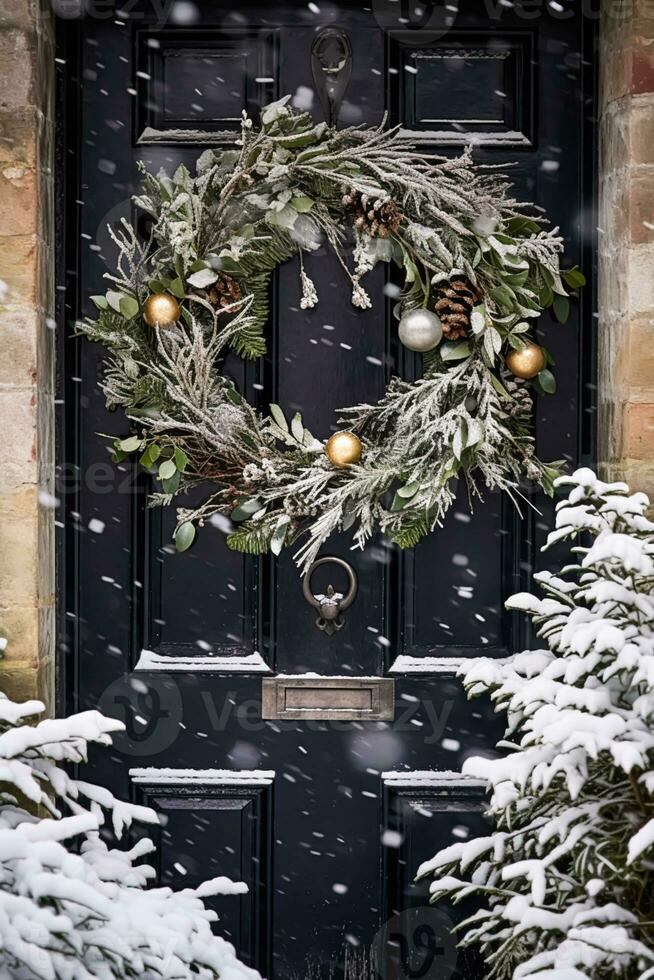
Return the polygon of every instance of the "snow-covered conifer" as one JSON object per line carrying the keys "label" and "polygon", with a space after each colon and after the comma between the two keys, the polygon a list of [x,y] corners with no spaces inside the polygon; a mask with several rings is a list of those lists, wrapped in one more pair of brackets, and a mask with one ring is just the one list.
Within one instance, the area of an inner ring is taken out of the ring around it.
{"label": "snow-covered conifer", "polygon": [[509,608],[529,613],[547,648],[520,653],[507,661],[477,660],[462,672],[469,697],[489,693],[499,711],[507,712],[508,728],[501,758],[467,759],[463,772],[490,780],[489,815],[496,829],[487,837],[454,843],[420,867],[419,876],[435,876],[430,888],[434,899],[461,900],[472,895],[479,909],[462,925],[464,945],[480,944],[487,964],[487,977],[538,980],[644,980],[654,976],[654,525],[646,516],[649,501],[643,493],[630,494],[624,483],[604,484],[588,468],[556,481],[572,489],[557,509],[556,526],[546,546],[576,538],[573,561],[556,575],[544,571],[536,576],[544,598],[519,593],[508,601]]}
{"label": "snow-covered conifer", "polygon": [[225,980],[260,980],[259,974],[240,963],[231,945],[210,931],[216,914],[204,906],[203,898],[215,894],[237,894],[247,890],[245,885],[221,877],[193,889],[175,891],[166,887],[149,887],[155,870],[140,860],[155,848],[151,840],[144,836],[128,850],[106,845],[99,830],[109,814],[114,837],[120,838],[133,821],[157,823],[155,811],[117,800],[108,790],[71,777],[65,766],[85,760],[89,743],[111,744],[111,734],[124,728],[121,723],[94,711],[28,725],[45,709],[39,701],[16,703],[0,693],[0,976],[26,980],[109,980],[139,976],[142,980],[188,980],[189,976]]}

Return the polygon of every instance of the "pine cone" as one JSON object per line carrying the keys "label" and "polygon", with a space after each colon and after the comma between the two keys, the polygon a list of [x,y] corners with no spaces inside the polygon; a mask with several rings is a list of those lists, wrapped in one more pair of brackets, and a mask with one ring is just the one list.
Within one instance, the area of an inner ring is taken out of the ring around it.
{"label": "pine cone", "polygon": [[510,416],[515,417],[522,415],[531,415],[533,411],[533,399],[530,389],[523,383],[517,383],[514,378],[506,378],[504,382],[507,389],[513,400],[513,403],[510,409]]}
{"label": "pine cone", "polygon": [[481,299],[479,292],[466,276],[462,274],[456,274],[447,282],[442,282],[436,285],[433,293],[434,301],[434,309],[441,321],[444,337],[449,340],[455,340],[467,335],[470,328],[470,321],[473,308]]}
{"label": "pine cone", "polygon": [[358,231],[366,232],[372,237],[387,238],[398,231],[402,221],[403,215],[397,203],[391,199],[386,200],[376,199],[361,194],[357,191],[352,190],[345,194],[342,200],[344,205],[354,213],[354,224]]}
{"label": "pine cone", "polygon": [[225,308],[237,303],[242,300],[243,296],[240,286],[237,281],[227,274],[223,272],[218,272],[218,279],[207,290],[207,296],[212,306],[217,307]]}

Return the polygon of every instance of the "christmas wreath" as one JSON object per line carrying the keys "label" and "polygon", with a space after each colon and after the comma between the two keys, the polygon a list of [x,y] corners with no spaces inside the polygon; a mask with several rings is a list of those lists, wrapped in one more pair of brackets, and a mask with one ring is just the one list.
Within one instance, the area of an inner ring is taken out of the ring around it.
{"label": "christmas wreath", "polygon": [[[180,166],[173,176],[143,172],[144,192],[135,203],[152,216],[151,234],[144,242],[126,220],[112,234],[120,254],[108,293],[92,298],[100,313],[78,327],[107,350],[102,386],[109,406],[124,409],[133,433],[113,442],[117,461],[133,453],[159,484],[151,503],[165,504],[199,483],[212,488],[199,508],[179,508],[175,540],[180,551],[192,544],[196,526],[219,514],[233,521],[230,547],[255,554],[300,542],[295,558],[306,569],[332,531],[355,526],[354,543],[362,547],[377,528],[402,547],[411,547],[440,523],[455,497],[458,477],[465,477],[472,497],[485,488],[505,490],[518,504],[521,480],[528,477],[550,493],[561,463],[544,464],[534,453],[533,393],[553,393],[555,384],[548,352],[532,340],[532,323],[547,306],[564,322],[568,309],[567,289],[584,285],[579,270],[559,271],[562,240],[511,198],[509,185],[493,168],[476,166],[467,151],[458,159],[423,156],[395,128],[331,128],[292,108],[289,96],[263,109],[258,128],[244,112],[240,136],[229,149],[208,149],[198,158],[195,177]],[[396,308],[401,342],[424,355],[423,377],[413,383],[393,377],[380,402],[341,409],[343,430],[324,443],[307,431],[298,413],[289,421],[277,404],[265,416],[255,410],[219,368],[227,347],[250,359],[264,354],[270,276],[280,263],[299,256],[300,307],[313,308],[319,300],[302,258],[326,242],[340,260],[357,308],[372,305],[362,279],[379,262],[395,264],[404,278]]]}

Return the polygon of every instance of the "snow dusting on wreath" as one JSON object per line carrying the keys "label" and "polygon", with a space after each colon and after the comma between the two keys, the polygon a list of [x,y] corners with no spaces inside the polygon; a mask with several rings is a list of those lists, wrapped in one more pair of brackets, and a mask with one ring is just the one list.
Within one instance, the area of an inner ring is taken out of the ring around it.
{"label": "snow dusting on wreath", "polygon": [[[401,547],[410,547],[439,525],[455,497],[459,477],[466,480],[472,497],[484,488],[505,490],[517,504],[525,477],[550,493],[561,463],[544,464],[534,453],[533,395],[555,392],[549,354],[532,339],[533,322],[547,306],[564,322],[568,309],[567,289],[584,285],[582,272],[559,270],[562,240],[511,198],[509,184],[492,169],[475,165],[468,151],[457,159],[421,155],[395,128],[331,128],[292,108],[287,97],[263,109],[259,128],[245,113],[232,149],[207,149],[197,160],[196,177],[180,166],[173,176],[143,172],[144,192],[135,202],[152,216],[151,238],[143,243],[126,220],[112,234],[120,253],[107,295],[93,297],[99,315],[78,325],[81,331],[107,349],[102,385],[109,406],[123,408],[133,432],[113,444],[116,461],[134,453],[160,485],[151,502],[166,505],[198,483],[211,488],[199,508],[179,508],[175,539],[179,551],[191,546],[197,525],[220,513],[235,522],[227,541],[235,549],[257,553],[299,543],[296,558],[305,570],[333,531],[354,526],[354,542],[361,547],[379,529]],[[297,413],[289,422],[278,405],[261,416],[219,370],[226,348],[251,359],[263,355],[270,278],[279,264],[299,256],[300,306],[307,310],[319,303],[315,285],[304,269],[303,256],[328,243],[350,281],[352,304],[362,309],[372,305],[362,279],[379,261],[397,266],[404,282],[396,307],[402,344],[423,354],[423,378],[412,383],[393,377],[379,403],[340,409],[345,428],[324,443],[307,431]],[[353,266],[345,259],[352,246]]]}

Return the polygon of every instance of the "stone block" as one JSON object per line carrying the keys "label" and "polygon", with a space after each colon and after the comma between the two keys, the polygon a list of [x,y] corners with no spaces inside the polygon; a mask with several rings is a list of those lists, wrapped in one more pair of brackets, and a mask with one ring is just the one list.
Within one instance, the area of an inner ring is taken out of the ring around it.
{"label": "stone block", "polygon": [[12,669],[3,667],[0,660],[0,690],[14,701],[23,702],[30,700],[39,700],[39,679],[38,670],[32,667]]}
{"label": "stone block", "polygon": [[26,31],[34,30],[37,24],[39,0],[3,0],[0,9],[0,30],[16,29]]}
{"label": "stone block", "polygon": [[4,494],[8,491],[36,484],[37,470],[36,390],[32,388],[22,389],[0,389],[0,417],[2,421],[0,428],[0,457],[3,462],[0,472],[0,492]]}
{"label": "stone block", "polygon": [[628,281],[628,294],[629,310],[632,315],[649,315],[654,308],[654,245],[641,244],[633,247],[629,250]]}
{"label": "stone block", "polygon": [[40,318],[36,312],[6,308],[0,312],[0,388],[29,388],[36,383],[37,376],[37,364],[38,336],[40,328]]}
{"label": "stone block", "polygon": [[19,666],[35,669],[38,663],[39,633],[39,608],[35,605],[11,606],[7,608],[0,608],[0,633],[8,641],[3,658],[0,662],[0,674],[4,668],[14,669]]}
{"label": "stone block", "polygon": [[10,491],[3,493],[3,511],[0,523],[0,608],[36,604],[38,577],[38,522],[37,515],[38,497],[36,486],[31,488]]}
{"label": "stone block", "polygon": [[6,302],[15,308],[35,309],[38,305],[39,291],[39,256],[40,246],[36,235],[15,235],[0,238],[0,277],[8,287]]}
{"label": "stone block", "polygon": [[38,164],[38,151],[37,146],[43,126],[39,111],[33,107],[0,112],[0,165],[21,164],[29,168],[35,168]]}
{"label": "stone block", "polygon": [[654,94],[647,94],[636,96],[631,100],[631,118],[629,151],[631,164],[635,166],[642,164],[654,164]]}
{"label": "stone block", "polygon": [[39,180],[35,169],[31,169],[20,163],[7,163],[0,166],[0,236],[27,235],[39,232],[40,224],[38,215],[39,195]]}
{"label": "stone block", "polygon": [[654,460],[654,403],[636,402],[628,402],[625,407],[624,432],[624,457],[634,460],[650,461]]}
{"label": "stone block", "polygon": [[38,106],[36,46],[36,36],[21,30],[10,29],[0,32],[0,73],[2,77],[2,84],[0,88],[0,109],[23,109],[27,106]]}
{"label": "stone block", "polygon": [[652,316],[633,318],[629,326],[629,346],[628,371],[625,381],[630,401],[637,401],[654,402],[654,310]]}
{"label": "stone block", "polygon": [[630,201],[628,214],[629,220],[631,242],[635,244],[654,244],[654,165],[642,165],[630,174],[629,191]]}

